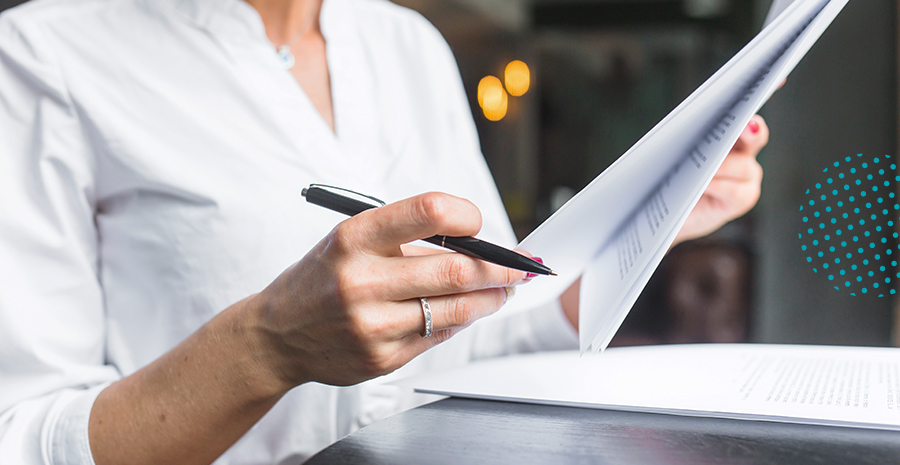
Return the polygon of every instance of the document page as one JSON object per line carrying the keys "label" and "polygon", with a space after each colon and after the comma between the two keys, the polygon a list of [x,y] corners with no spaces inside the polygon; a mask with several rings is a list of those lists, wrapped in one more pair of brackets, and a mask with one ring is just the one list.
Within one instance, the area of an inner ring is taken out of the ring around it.
{"label": "document page", "polygon": [[617,348],[609,349],[600,357],[578,357],[576,352],[558,352],[506,358],[477,363],[454,371],[421,376],[399,381],[394,384],[415,388],[418,392],[462,397],[593,408],[729,418],[900,430],[900,349],[852,347],[748,344],[696,344]]}
{"label": "document page", "polygon": [[519,289],[517,298],[507,306],[512,309],[556,297],[580,276],[582,280],[579,308],[580,351],[600,351],[606,347],[668,249],[693,208],[746,125],[844,6],[847,0],[797,0],[788,5],[760,34],[620,158],[524,240],[518,247],[541,257],[559,273],[559,277],[538,279]]}

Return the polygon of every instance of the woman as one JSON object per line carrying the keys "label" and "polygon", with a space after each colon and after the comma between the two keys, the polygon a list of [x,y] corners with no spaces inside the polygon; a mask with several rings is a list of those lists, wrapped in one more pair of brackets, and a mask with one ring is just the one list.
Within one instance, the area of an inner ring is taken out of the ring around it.
{"label": "woman", "polygon": [[[507,288],[528,281],[523,274],[455,254],[422,252],[404,244],[436,234],[473,235],[511,246],[515,241],[480,152],[473,122],[451,52],[436,31],[416,14],[379,0],[199,0],[37,0],[5,13],[0,21],[0,183],[4,208],[0,233],[0,458],[21,464],[58,463],[295,463],[359,427],[423,400],[368,379],[396,371],[407,374],[515,352],[574,347],[577,301],[570,297],[526,312],[477,320],[496,311],[507,299]],[[768,137],[764,124],[757,118],[743,135],[678,239],[702,235],[748,210],[757,200],[762,172],[754,157]],[[312,181],[348,187],[397,202],[343,221],[339,215],[305,204],[298,191]],[[425,339],[419,296],[430,300],[435,333]]]}

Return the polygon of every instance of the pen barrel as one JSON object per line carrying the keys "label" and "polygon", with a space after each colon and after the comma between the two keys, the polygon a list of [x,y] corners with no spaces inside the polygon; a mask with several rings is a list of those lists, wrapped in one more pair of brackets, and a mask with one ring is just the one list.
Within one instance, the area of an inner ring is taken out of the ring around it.
{"label": "pen barrel", "polygon": [[[472,237],[450,236],[433,236],[423,240],[474,258],[494,263],[506,267],[537,274],[548,275],[555,274],[551,269],[536,261],[508,249]],[[369,209],[376,208],[385,204],[380,200],[351,191],[330,186],[312,184],[310,187],[302,189],[301,194],[308,202],[349,216],[353,216]],[[361,201],[347,196],[349,194],[365,197]],[[343,191],[343,193],[333,192],[332,189]],[[380,205],[367,202],[374,201]]]}
{"label": "pen barrel", "polygon": [[424,240],[430,243],[446,248],[468,256],[522,271],[544,275],[551,275],[551,269],[540,263],[523,255],[488,242],[471,237],[439,236],[433,236]]}

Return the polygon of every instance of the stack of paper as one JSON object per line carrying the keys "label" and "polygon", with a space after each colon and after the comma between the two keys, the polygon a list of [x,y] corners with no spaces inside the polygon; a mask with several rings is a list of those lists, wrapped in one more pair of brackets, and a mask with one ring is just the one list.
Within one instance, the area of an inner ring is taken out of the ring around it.
{"label": "stack of paper", "polygon": [[742,50],[612,165],[526,238],[518,247],[541,257],[559,273],[560,277],[537,279],[518,290],[518,296],[507,306],[512,309],[555,298],[578,278],[582,278],[579,314],[580,351],[605,349],[666,252],[683,224],[749,120],[772,94],[846,4],[848,0],[780,0],[773,6],[771,23]]}
{"label": "stack of paper", "polygon": [[688,415],[900,430],[900,349],[848,347],[708,344],[620,348],[609,349],[602,356],[580,358],[576,352],[562,352],[513,357],[478,363],[457,370],[402,380],[394,384],[415,388],[418,392],[462,397],[581,407]]}

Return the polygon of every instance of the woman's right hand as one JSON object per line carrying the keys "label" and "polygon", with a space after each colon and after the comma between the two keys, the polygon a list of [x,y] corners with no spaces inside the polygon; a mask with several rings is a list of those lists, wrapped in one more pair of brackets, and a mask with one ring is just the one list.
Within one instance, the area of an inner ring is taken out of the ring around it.
{"label": "woman's right hand", "polygon": [[[192,464],[211,463],[241,437],[293,387],[311,381],[335,385],[349,385],[389,373],[476,320],[499,309],[506,300],[506,287],[526,280],[523,273],[454,253],[403,255],[400,245],[435,235],[475,235],[481,227],[480,212],[470,202],[444,194],[429,193],[361,213],[341,223],[298,262],[290,267],[263,291],[229,307],[158,359],[105,388],[97,397],[91,409],[88,432],[91,451],[97,465],[117,463],[145,464],[166,463]],[[418,297],[428,297],[432,311],[434,334],[423,339],[424,318]]]}
{"label": "woman's right hand", "polygon": [[[481,229],[481,214],[471,202],[446,194],[428,193],[364,212],[340,223],[301,260],[286,270],[245,308],[252,309],[253,331],[260,363],[284,391],[309,381],[335,385],[350,385],[394,371],[431,347],[448,339],[459,330],[479,319],[496,311],[506,302],[507,294],[505,288],[526,281],[525,273],[478,260],[456,253],[404,256],[400,245],[435,235],[473,236]],[[433,316],[433,335],[422,338],[425,323],[419,297],[427,297]]]}

